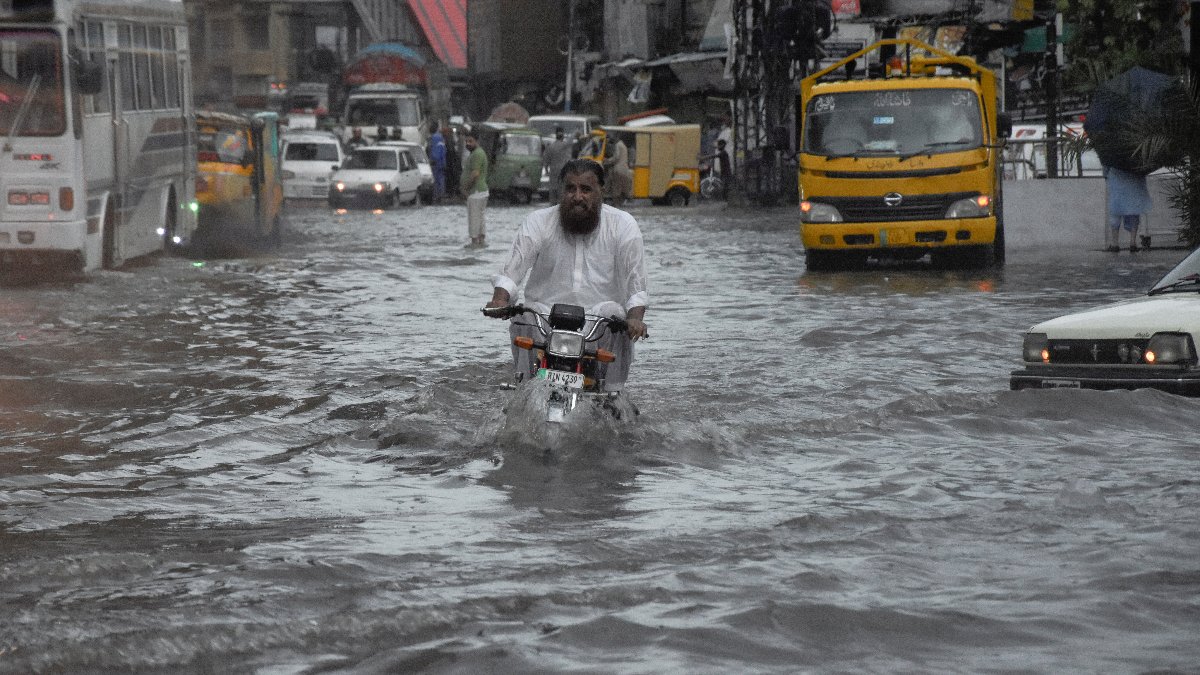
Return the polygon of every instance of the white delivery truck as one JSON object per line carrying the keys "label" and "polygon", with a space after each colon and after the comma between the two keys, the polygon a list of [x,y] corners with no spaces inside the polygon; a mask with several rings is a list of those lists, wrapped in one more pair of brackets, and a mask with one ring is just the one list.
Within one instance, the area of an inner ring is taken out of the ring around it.
{"label": "white delivery truck", "polygon": [[[424,95],[415,89],[392,83],[370,83],[357,87],[349,93],[338,132],[344,143],[351,137],[354,128],[359,128],[364,138],[371,142],[379,140],[404,140],[425,144],[428,137],[428,125],[426,117]],[[379,138],[381,129],[387,134],[387,138]]]}

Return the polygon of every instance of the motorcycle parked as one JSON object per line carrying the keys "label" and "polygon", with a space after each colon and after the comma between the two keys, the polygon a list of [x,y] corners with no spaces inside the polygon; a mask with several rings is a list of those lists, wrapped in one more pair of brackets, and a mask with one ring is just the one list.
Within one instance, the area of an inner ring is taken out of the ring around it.
{"label": "motorcycle parked", "polygon": [[544,381],[548,386],[546,405],[546,422],[563,423],[570,413],[583,403],[588,402],[601,406],[620,420],[623,411],[637,415],[636,407],[617,405],[618,392],[605,391],[603,377],[604,365],[615,361],[615,353],[594,344],[608,333],[624,333],[629,325],[617,316],[605,317],[587,314],[582,306],[559,303],[553,306],[547,315],[521,305],[482,309],[485,316],[512,320],[526,315],[533,316],[535,327],[541,338],[522,336],[514,337],[513,345],[532,352],[534,366],[528,376]]}

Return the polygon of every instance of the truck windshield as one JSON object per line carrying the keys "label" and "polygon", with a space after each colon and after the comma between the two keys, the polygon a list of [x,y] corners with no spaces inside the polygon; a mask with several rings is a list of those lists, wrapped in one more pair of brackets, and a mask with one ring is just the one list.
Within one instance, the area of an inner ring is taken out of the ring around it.
{"label": "truck windshield", "polygon": [[982,145],[981,113],[977,96],[969,90],[945,88],[833,93],[814,96],[807,107],[803,147],[805,152],[833,157],[930,154],[959,151]]}
{"label": "truck windshield", "polygon": [[66,122],[60,37],[52,31],[0,29],[0,136],[58,136],[66,131]]}
{"label": "truck windshield", "polygon": [[365,98],[351,99],[348,104],[347,115],[350,124],[357,126],[418,126],[420,122],[419,106],[416,98],[381,97]]}

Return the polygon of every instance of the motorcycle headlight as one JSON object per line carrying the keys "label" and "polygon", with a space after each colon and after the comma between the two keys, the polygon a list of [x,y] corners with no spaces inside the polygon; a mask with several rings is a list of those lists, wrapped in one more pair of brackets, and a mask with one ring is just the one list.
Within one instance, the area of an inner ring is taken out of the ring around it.
{"label": "motorcycle headlight", "polygon": [[1190,335],[1185,333],[1156,333],[1151,337],[1143,358],[1148,364],[1172,364],[1195,363],[1196,359],[1194,347]]}
{"label": "motorcycle headlight", "polygon": [[800,202],[801,222],[812,223],[826,223],[843,222],[843,218],[837,208],[831,205],[818,202],[806,201]]}
{"label": "motorcycle headlight", "polygon": [[547,350],[552,355],[564,357],[579,357],[583,351],[583,335],[577,333],[556,331],[551,334]]}
{"label": "motorcycle headlight", "polygon": [[952,203],[945,214],[946,219],[963,218],[970,218],[985,217],[989,215],[990,211],[990,197],[986,195],[980,195],[970,198],[958,200]]}
{"label": "motorcycle headlight", "polygon": [[340,192],[344,191],[346,186],[344,182],[342,181],[338,181],[335,185],[335,189]]}
{"label": "motorcycle headlight", "polygon": [[1023,358],[1025,362],[1044,363],[1049,362],[1049,355],[1047,334],[1041,333],[1029,333],[1025,335],[1023,345]]}

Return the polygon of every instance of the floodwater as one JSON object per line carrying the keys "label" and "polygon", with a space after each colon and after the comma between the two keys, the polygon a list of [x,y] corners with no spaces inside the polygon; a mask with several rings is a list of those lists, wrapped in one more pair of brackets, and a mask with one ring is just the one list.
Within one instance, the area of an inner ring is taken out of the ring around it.
{"label": "floodwater", "polygon": [[277,253],[238,260],[160,259],[86,280],[0,287],[0,672],[476,673],[1195,672],[1200,661],[1200,402],[1157,392],[1007,391],[1023,331],[1035,321],[1141,293],[1185,253],[1167,250],[1114,254],[1078,250],[1012,251],[1004,271],[950,272],[908,267],[807,275],[791,209],[746,212],[696,204],[684,209],[634,207],[645,234],[653,303],[628,390],[642,415],[627,426],[592,416],[567,426],[547,457],[540,424],[509,403],[527,392],[506,390],[507,327],[478,313],[526,207],[489,208],[489,248],[468,251],[461,205],[334,214],[319,206],[292,209],[289,235]]}

